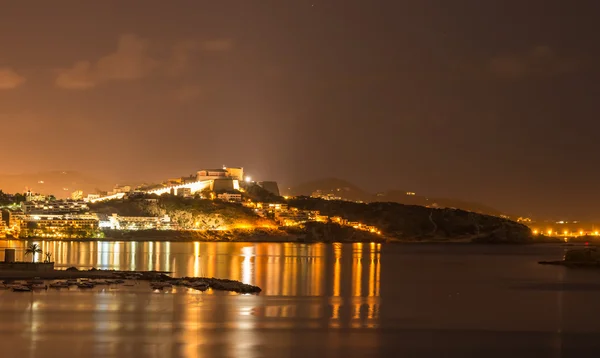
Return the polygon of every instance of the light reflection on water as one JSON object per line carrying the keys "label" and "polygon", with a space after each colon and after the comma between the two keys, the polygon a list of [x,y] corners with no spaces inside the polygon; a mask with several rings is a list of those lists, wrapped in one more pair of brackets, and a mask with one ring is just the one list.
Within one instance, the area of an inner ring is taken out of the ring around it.
{"label": "light reflection on water", "polygon": [[[108,242],[41,242],[42,250],[51,252],[59,267],[67,267],[173,271],[175,276],[205,276],[236,279],[260,286],[264,291],[258,296],[177,288],[172,292],[152,292],[147,283],[138,283],[132,287],[102,288],[86,291],[76,289],[22,293],[0,290],[0,344],[3,348],[2,357],[238,357],[326,356],[331,357],[397,356],[448,357],[484,356],[489,357],[576,357],[596,354],[600,347],[595,338],[600,334],[599,306],[595,304],[600,298],[600,271],[574,270],[538,265],[537,261],[563,257],[563,248],[557,246],[499,247],[477,246],[340,244]],[[17,247],[17,259],[24,259],[23,250],[29,243],[18,241],[0,241],[0,247]]]}
{"label": "light reflection on water", "polygon": [[[365,244],[359,243],[342,245],[277,243],[209,243],[193,242],[185,243],[163,242],[112,242],[106,241],[90,242],[34,241],[40,245],[43,251],[52,253],[56,268],[64,268],[68,267],[127,270],[151,270],[172,272],[173,276],[204,276],[233,279],[260,286],[266,295],[289,296],[321,296],[325,294],[337,297],[343,294],[355,297],[379,297],[381,244]],[[0,242],[0,248],[12,247],[16,249],[17,260],[31,260],[31,256],[25,257],[24,251],[29,243],[25,241],[5,240]],[[350,292],[343,292],[342,281],[349,279],[344,274],[349,274],[351,278]],[[4,259],[4,252],[0,249],[0,260]],[[36,255],[36,260],[42,260],[41,255]],[[332,274],[331,278],[324,276]]]}
{"label": "light reflection on water", "polygon": [[[193,242],[184,243],[166,242],[112,242],[106,241],[90,242],[36,241],[44,252],[52,252],[56,268],[67,268],[72,266],[83,268],[172,271],[173,277],[204,276],[232,279],[259,286],[263,289],[262,295],[288,297],[329,297],[326,307],[320,301],[304,304],[301,311],[295,303],[277,302],[255,309],[249,306],[247,311],[255,315],[274,318],[279,317],[285,318],[302,317],[312,319],[327,317],[331,320],[330,326],[339,327],[340,312],[343,306],[347,306],[349,318],[358,321],[351,324],[366,327],[376,327],[376,320],[378,316],[381,244],[345,244],[243,243],[215,243]],[[24,256],[24,250],[29,243],[25,241],[3,241],[0,246],[17,248],[17,260],[31,259]],[[210,290],[203,295],[214,295],[214,291]],[[3,260],[3,250],[0,255]]]}

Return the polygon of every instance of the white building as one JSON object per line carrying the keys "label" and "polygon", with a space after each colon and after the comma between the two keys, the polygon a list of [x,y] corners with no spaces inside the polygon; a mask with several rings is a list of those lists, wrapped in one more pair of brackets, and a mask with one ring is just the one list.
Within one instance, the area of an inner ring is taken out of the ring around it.
{"label": "white building", "polygon": [[120,216],[117,214],[113,214],[106,219],[99,222],[99,227],[102,228],[117,230],[166,230],[171,228],[171,222],[170,217],[166,215],[162,217],[136,217]]}
{"label": "white building", "polygon": [[242,200],[242,195],[239,193],[223,193],[217,195],[217,198],[224,201],[233,202],[241,202]]}
{"label": "white building", "polygon": [[85,202],[80,200],[79,201],[71,200],[58,200],[56,201],[47,201],[41,202],[27,201],[21,203],[21,208],[25,214],[53,214],[58,215],[62,214],[77,213],[89,211],[89,208]]}

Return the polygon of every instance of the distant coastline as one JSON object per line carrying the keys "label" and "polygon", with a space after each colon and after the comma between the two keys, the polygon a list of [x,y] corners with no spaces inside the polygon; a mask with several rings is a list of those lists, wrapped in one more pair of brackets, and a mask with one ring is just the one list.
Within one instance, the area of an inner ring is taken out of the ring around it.
{"label": "distant coastline", "polygon": [[556,238],[544,237],[538,240],[520,241],[513,241],[477,240],[481,236],[469,235],[451,237],[441,236],[406,238],[399,239],[355,231],[347,235],[332,236],[316,235],[303,231],[290,232],[279,229],[245,229],[243,230],[219,231],[187,231],[167,230],[121,231],[107,232],[105,237],[99,238],[94,237],[84,238],[48,238],[40,237],[18,238],[4,238],[5,240],[34,241],[40,240],[49,241],[89,242],[108,241],[137,242],[214,242],[285,243],[377,243],[400,244],[465,244],[476,245],[480,244],[513,245],[561,244],[566,246],[574,244],[599,243],[585,238],[577,238],[567,243]]}

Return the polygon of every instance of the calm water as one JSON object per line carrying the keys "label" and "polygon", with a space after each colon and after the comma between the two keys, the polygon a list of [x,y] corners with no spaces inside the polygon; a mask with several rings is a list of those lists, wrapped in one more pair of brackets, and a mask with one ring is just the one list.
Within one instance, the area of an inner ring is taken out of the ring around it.
{"label": "calm water", "polygon": [[[212,243],[39,242],[45,251],[51,251],[59,267],[171,270],[175,276],[210,276],[235,279],[263,287],[263,293],[259,296],[180,290],[169,293],[152,293],[146,283],[115,289],[99,288],[92,291],[52,291],[29,293],[0,292],[0,335],[1,357],[305,357],[499,357],[567,357],[596,356],[600,348],[600,271],[575,270],[537,265],[537,260],[561,258],[565,247],[553,246],[382,245],[371,244],[335,245]],[[0,240],[0,247],[26,247],[26,242]]]}

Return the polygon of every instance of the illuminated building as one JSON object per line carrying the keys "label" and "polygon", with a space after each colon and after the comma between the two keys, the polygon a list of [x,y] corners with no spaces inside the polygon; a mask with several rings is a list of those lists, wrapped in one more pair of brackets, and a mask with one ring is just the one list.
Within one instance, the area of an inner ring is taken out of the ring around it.
{"label": "illuminated building", "polygon": [[171,222],[170,217],[166,215],[162,217],[140,217],[120,216],[117,214],[112,214],[111,216],[103,217],[99,222],[99,227],[115,230],[166,230],[171,229]]}
{"label": "illuminated building", "polygon": [[180,197],[189,197],[192,195],[191,190],[190,188],[185,188],[186,187],[182,188],[178,188],[176,191],[176,195]]}
{"label": "illuminated building", "polygon": [[72,193],[71,194],[71,200],[78,201],[83,200],[83,191],[81,190],[77,190]]}
{"label": "illuminated building", "polygon": [[73,215],[33,214],[35,215],[24,215],[20,221],[20,236],[29,237],[89,237],[95,233],[99,226],[98,216],[89,214]]}
{"label": "illuminated building", "polygon": [[0,220],[0,238],[5,238],[6,236],[7,226],[4,220]]}
{"label": "illuminated building", "polygon": [[217,198],[224,201],[233,202],[240,202],[242,201],[242,197],[240,193],[223,193],[217,195]]}
{"label": "illuminated building", "polygon": [[93,202],[95,200],[100,199],[101,195],[99,194],[88,194],[86,198],[83,199],[84,201],[89,202]]}
{"label": "illuminated building", "polygon": [[25,194],[26,200],[27,202],[40,201],[44,201],[46,200],[46,196],[43,195],[38,193],[32,193],[31,191],[27,191]]}
{"label": "illuminated building", "polygon": [[274,215],[275,220],[279,225],[286,226],[292,226],[300,224],[309,221],[308,213],[301,211],[277,211]]}
{"label": "illuminated building", "polygon": [[285,211],[289,210],[288,209],[288,205],[287,204],[275,203],[256,203],[256,208],[264,210],[268,212]]}
{"label": "illuminated building", "polygon": [[90,211],[87,205],[84,201],[64,200],[57,200],[55,201],[47,201],[41,202],[27,201],[21,203],[21,208],[25,214],[59,214],[78,213]]}
{"label": "illuminated building", "polygon": [[311,194],[311,197],[315,198],[319,198],[325,200],[345,200],[341,197],[337,196],[332,193],[328,193],[326,194],[321,191],[322,190],[317,190]]}
{"label": "illuminated building", "polygon": [[234,167],[230,168],[226,167],[221,168],[223,169],[203,169],[197,172],[196,180],[198,181],[219,179],[228,178],[235,180],[242,181],[244,178],[244,173],[243,168],[239,167]]}
{"label": "illuminated building", "polygon": [[225,169],[229,177],[233,178],[239,181],[243,181],[244,179],[244,171],[242,167],[234,167],[228,168],[230,167],[226,167],[222,168]]}

